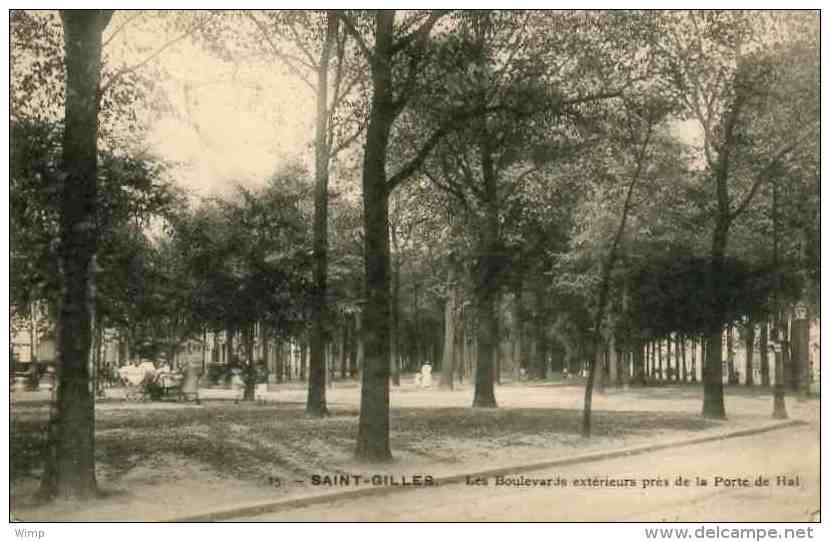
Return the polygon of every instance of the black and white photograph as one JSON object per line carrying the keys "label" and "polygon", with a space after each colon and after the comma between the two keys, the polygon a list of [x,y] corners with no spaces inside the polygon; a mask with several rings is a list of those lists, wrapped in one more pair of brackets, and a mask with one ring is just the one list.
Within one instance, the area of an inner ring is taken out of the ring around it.
{"label": "black and white photograph", "polygon": [[[391,3],[383,8],[204,6],[211,9],[7,9],[9,114],[7,215],[9,540],[183,540],[188,530],[144,530],[150,523],[238,524],[268,538],[288,536],[273,523],[550,523],[535,535],[570,540],[593,524],[613,540],[821,538],[821,199],[821,10],[588,8],[416,9]],[[67,522],[85,529],[67,539]]]}

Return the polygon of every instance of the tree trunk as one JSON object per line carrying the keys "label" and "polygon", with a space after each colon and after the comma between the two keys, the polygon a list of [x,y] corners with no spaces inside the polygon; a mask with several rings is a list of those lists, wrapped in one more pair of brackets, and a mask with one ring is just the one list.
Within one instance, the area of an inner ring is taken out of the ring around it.
{"label": "tree trunk", "polygon": [[729,384],[737,384],[738,378],[736,372],[734,354],[734,328],[730,323],[726,328],[727,350],[727,363],[728,375],[727,379]]}
{"label": "tree trunk", "polygon": [[789,342],[787,339],[788,333],[786,321],[781,316],[782,311],[778,310],[776,313],[776,320],[774,326],[774,332],[777,337],[775,351],[775,374],[774,391],[773,418],[778,419],[787,419],[788,415],[786,407],[785,396],[785,375],[786,369],[789,359]]}
{"label": "tree trunk", "polygon": [[688,382],[687,350],[687,345],[686,338],[685,334],[683,335],[678,335],[678,348],[680,349],[682,366],[681,365],[682,377],[682,382]]}
{"label": "tree trunk", "polygon": [[31,302],[29,309],[29,327],[30,349],[30,377],[32,389],[37,390],[39,387],[39,376],[40,372],[39,368],[38,351],[38,306],[37,302]]}
{"label": "tree trunk", "polygon": [[596,385],[597,392],[604,394],[606,393],[607,381],[607,373],[608,369],[607,364],[607,351],[601,346],[595,354],[595,358],[593,362],[598,365],[599,379]]}
{"label": "tree trunk", "polygon": [[336,357],[337,343],[333,340],[327,343],[327,351],[326,359],[324,366],[328,376],[326,383],[328,388],[333,388],[336,371]]}
{"label": "tree trunk", "polygon": [[657,380],[663,380],[664,378],[663,353],[662,342],[659,338],[655,341],[655,345],[657,353],[657,363],[658,361],[657,370]]}
{"label": "tree trunk", "polygon": [[344,315],[342,323],[342,331],[340,357],[340,379],[346,381],[348,374],[348,366],[351,353],[350,342],[351,344],[351,334],[350,323],[348,315]]}
{"label": "tree trunk", "polygon": [[356,342],[357,340],[356,350],[355,365],[353,368],[352,378],[357,378],[364,366],[365,351],[363,317],[363,308],[356,314]]}
{"label": "tree trunk", "polygon": [[316,417],[321,417],[327,414],[324,361],[326,308],[328,238],[327,233],[329,164],[330,160],[330,143],[328,139],[328,81],[329,63],[332,49],[335,45],[338,32],[338,22],[333,12],[327,12],[327,29],[317,69],[317,97],[315,147],[315,202],[313,236],[313,280],[314,288],[310,305],[311,321],[309,383],[305,414]]}
{"label": "tree trunk", "polygon": [[464,309],[462,308],[458,332],[458,342],[457,353],[454,364],[456,371],[458,374],[459,383],[463,384],[463,380],[465,375],[466,359],[467,352],[466,343],[466,326],[465,317],[466,315]]}
{"label": "tree trunk", "polygon": [[399,311],[400,279],[401,257],[397,250],[397,238],[393,230],[392,238],[396,246],[395,260],[393,270],[392,285],[391,306],[390,310],[391,316],[391,320],[390,361],[392,377],[392,384],[395,386],[400,386],[399,341]]}
{"label": "tree trunk", "polygon": [[305,381],[307,377],[308,354],[309,348],[307,340],[303,340],[301,345],[300,368],[300,380]]}
{"label": "tree trunk", "polygon": [[725,265],[725,254],[728,237],[728,218],[721,213],[714,231],[709,272],[707,274],[707,300],[709,304],[710,316],[707,326],[706,356],[703,362],[703,372],[704,394],[702,414],[705,418],[726,419],[723,391],[722,340],[723,327],[725,320],[725,296],[721,291],[726,278]]}
{"label": "tree trunk", "polygon": [[388,192],[386,184],[386,160],[390,131],[395,115],[394,92],[392,86],[392,71],[394,12],[382,11],[376,14],[375,48],[372,75],[373,92],[366,136],[363,169],[363,207],[365,255],[365,273],[367,289],[364,336],[365,359],[362,374],[361,403],[355,457],[372,462],[390,461],[392,457],[389,441],[389,371],[390,321],[390,268],[388,201]]}
{"label": "tree trunk", "polygon": [[497,407],[494,393],[493,362],[499,338],[498,332],[497,305],[499,286],[498,278],[500,262],[499,223],[497,181],[489,138],[486,132],[486,122],[482,122],[482,129],[478,144],[482,170],[483,188],[484,221],[480,228],[478,243],[479,250],[475,267],[475,288],[476,314],[478,321],[478,330],[477,337],[478,351],[473,406],[490,408]]}
{"label": "tree trunk", "polygon": [[767,320],[761,323],[760,329],[759,346],[760,362],[761,384],[764,387],[770,387],[770,375],[768,339],[768,330],[769,324]]}
{"label": "tree trunk", "polygon": [[668,336],[667,346],[670,352],[671,365],[672,369],[672,381],[679,381],[680,373],[680,365],[679,363],[680,357],[678,348],[679,344],[679,334],[675,334],[673,338],[671,334]]}
{"label": "tree trunk", "polygon": [[236,365],[238,359],[235,353],[235,346],[234,342],[235,330],[229,325],[226,332],[226,347],[227,357],[226,357],[228,365]]}
{"label": "tree trunk", "polygon": [[202,356],[201,363],[201,374],[204,375],[206,370],[207,352],[207,328],[203,328],[202,333],[202,345],[201,352]]}
{"label": "tree trunk", "polygon": [[633,361],[634,366],[633,369],[633,377],[634,383],[644,386],[646,383],[646,376],[645,365],[647,356],[645,350],[647,346],[641,343],[635,349],[633,353],[634,358]]}
{"label": "tree trunk", "polygon": [[445,302],[445,323],[444,346],[442,361],[442,367],[440,383],[441,388],[452,390],[454,387],[454,377],[455,347],[456,340],[455,333],[456,324],[455,319],[456,296],[455,273],[454,263],[451,258],[448,263],[447,286],[447,298]]}
{"label": "tree trunk", "polygon": [[95,324],[94,329],[93,349],[94,349],[93,379],[97,396],[102,397],[105,395],[104,388],[103,368],[104,362],[104,344],[103,327],[100,318],[94,317]]}
{"label": "tree trunk", "polygon": [[101,65],[102,34],[112,15],[111,11],[88,10],[76,11],[61,11],[64,33],[66,77],[65,114],[62,160],[63,180],[60,193],[59,259],[62,284],[56,328],[56,355],[59,375],[57,395],[50,420],[44,473],[41,482],[41,495],[47,498],[90,498],[96,494],[94,429],[95,425],[94,396],[90,386],[90,353],[94,295],[94,257],[97,247],[96,215],[97,211],[97,92],[99,88]]}
{"label": "tree trunk", "polygon": [[609,377],[613,386],[617,387],[621,387],[621,382],[619,366],[619,353],[616,347],[615,335],[612,333],[610,337],[609,346]]}
{"label": "tree trunk", "polygon": [[518,381],[523,367],[523,345],[522,336],[524,325],[524,312],[522,306],[522,288],[520,284],[514,293],[514,308],[512,337],[513,341],[513,360],[515,375],[515,380]]}
{"label": "tree trunk", "polygon": [[691,344],[692,352],[691,350],[690,371],[690,380],[693,384],[697,382],[697,363],[698,341],[697,337],[693,335],[691,339]]}
{"label": "tree trunk", "polygon": [[260,326],[261,359],[266,371],[270,367],[269,342],[268,331],[267,326],[261,323]]}
{"label": "tree trunk", "polygon": [[349,323],[351,330],[351,340],[349,356],[349,377],[352,379],[356,379],[358,374],[358,352],[361,347],[362,341],[360,336],[361,332],[359,324],[360,322],[360,312],[358,311],[349,315]]}
{"label": "tree trunk", "polygon": [[255,396],[255,386],[256,382],[255,375],[255,355],[254,351],[255,347],[255,330],[252,324],[244,329],[244,337],[246,356],[246,362],[244,370],[244,386],[243,401],[253,401]]}
{"label": "tree trunk", "polygon": [[745,386],[754,386],[753,362],[755,335],[755,323],[750,319],[746,326],[745,333],[745,353],[746,357],[745,368]]}

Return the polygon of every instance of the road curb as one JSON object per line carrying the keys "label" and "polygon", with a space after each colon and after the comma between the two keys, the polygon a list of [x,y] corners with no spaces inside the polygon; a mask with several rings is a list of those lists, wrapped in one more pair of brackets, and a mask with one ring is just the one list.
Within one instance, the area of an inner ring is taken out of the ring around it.
{"label": "road curb", "polygon": [[[789,420],[757,427],[692,438],[584,454],[548,461],[455,474],[434,478],[434,486],[462,483],[468,478],[485,478],[530,472],[560,466],[567,466],[647,453],[661,450],[759,434],[771,431],[808,424],[799,420]],[[297,498],[289,498],[215,510],[195,515],[183,516],[161,521],[178,522],[201,522],[224,521],[242,517],[252,517],[292,509],[368,496],[376,496],[415,489],[424,489],[426,486],[375,486]]]}

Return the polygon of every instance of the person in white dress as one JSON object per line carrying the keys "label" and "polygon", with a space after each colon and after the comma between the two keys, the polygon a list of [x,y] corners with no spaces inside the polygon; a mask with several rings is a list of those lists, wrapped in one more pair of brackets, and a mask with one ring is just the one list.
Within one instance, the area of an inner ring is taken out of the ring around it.
{"label": "person in white dress", "polygon": [[432,379],[431,374],[432,369],[431,364],[427,363],[422,366],[421,370],[421,374],[422,378],[421,381],[422,387],[426,388],[431,387],[431,383]]}

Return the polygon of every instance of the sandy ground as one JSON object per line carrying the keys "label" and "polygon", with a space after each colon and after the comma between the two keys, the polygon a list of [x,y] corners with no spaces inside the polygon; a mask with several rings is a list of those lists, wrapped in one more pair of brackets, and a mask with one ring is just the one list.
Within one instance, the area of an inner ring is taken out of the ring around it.
{"label": "sandy ground", "polygon": [[[392,391],[391,438],[395,462],[378,466],[360,464],[352,458],[353,435],[350,429],[360,402],[357,385],[337,383],[326,391],[332,418],[326,420],[327,434],[316,434],[313,420],[289,418],[270,435],[251,430],[245,415],[258,416],[301,411],[306,391],[297,385],[273,386],[249,414],[245,405],[234,405],[231,390],[202,390],[203,406],[175,403],[139,403],[118,401],[119,390],[110,390],[115,399],[98,403],[99,441],[119,443],[136,437],[138,429],[129,427],[135,413],[153,413],[163,419],[174,415],[207,412],[213,417],[228,417],[220,437],[235,447],[227,453],[245,451],[265,457],[280,457],[279,463],[268,470],[242,473],[225,472],[214,463],[202,461],[192,448],[171,446],[148,457],[137,458],[116,474],[99,464],[98,479],[107,496],[91,503],[57,503],[34,507],[27,502],[37,483],[35,476],[18,480],[11,486],[13,514],[23,520],[75,520],[88,521],[165,520],[238,505],[341,491],[342,487],[311,486],[311,476],[342,475],[411,477],[418,475],[442,476],[557,459],[579,454],[730,431],[769,423],[773,400],[768,393],[729,391],[726,402],[729,420],[685,428],[675,420],[699,420],[702,390],[693,386],[625,390],[611,389],[594,397],[594,408],[600,419],[625,420],[649,416],[669,420],[665,425],[629,433],[610,431],[586,441],[575,434],[550,431],[510,433],[511,413],[520,412],[525,418],[537,409],[545,416],[563,416],[577,420],[582,406],[582,388],[575,385],[507,385],[497,388],[498,409],[482,416],[503,416],[504,432],[470,433],[463,437],[443,433],[413,441],[411,427],[434,423],[428,413],[444,407],[450,415],[465,415],[472,400],[471,388],[450,391],[417,388],[408,383]],[[23,420],[43,416],[47,408],[38,393],[16,394],[11,417]],[[818,401],[792,399],[787,400],[791,417],[811,422],[807,430],[818,436]],[[195,442],[216,436],[207,424],[193,423],[174,427],[173,439],[185,437]],[[299,423],[305,424],[294,441],[280,432]]]}

